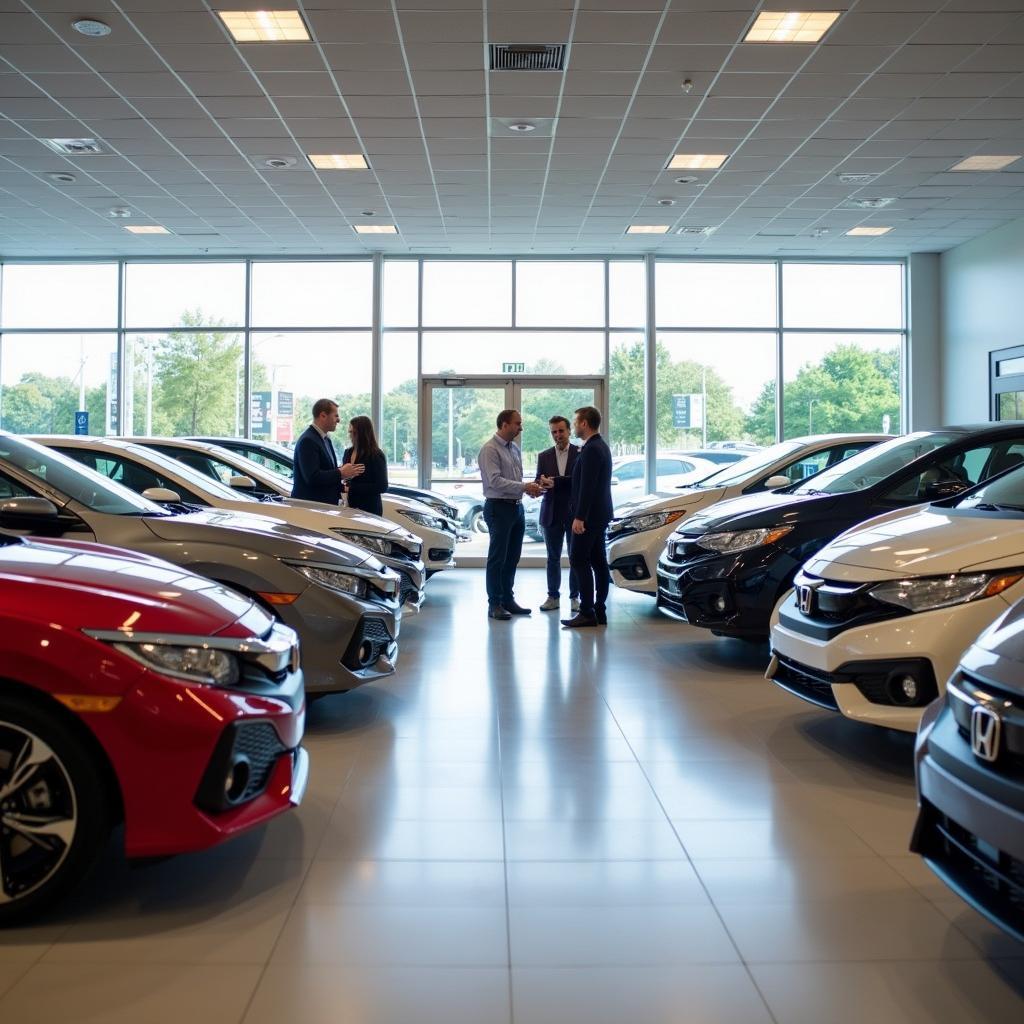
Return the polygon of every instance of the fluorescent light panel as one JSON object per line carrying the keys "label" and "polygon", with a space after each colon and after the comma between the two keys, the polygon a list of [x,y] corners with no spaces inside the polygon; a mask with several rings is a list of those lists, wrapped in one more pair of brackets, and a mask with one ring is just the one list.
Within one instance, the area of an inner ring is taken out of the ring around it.
{"label": "fluorescent light panel", "polygon": [[306,154],[313,167],[320,170],[341,169],[368,169],[368,164],[363,154]]}
{"label": "fluorescent light panel", "polygon": [[253,11],[217,11],[219,16],[234,39],[239,42],[310,41],[310,36],[298,10],[255,10]]}
{"label": "fluorescent light panel", "polygon": [[162,226],[158,225],[126,225],[125,230],[134,234],[170,234],[169,230]]}
{"label": "fluorescent light panel", "polygon": [[881,236],[893,230],[893,226],[862,226],[860,227],[854,227],[845,233],[850,236]]}
{"label": "fluorescent light panel", "polygon": [[670,160],[669,169],[719,169],[728,158],[728,154],[677,154]]}
{"label": "fluorescent light panel", "polygon": [[387,224],[357,224],[353,227],[358,234],[397,234],[397,229],[395,225]]}
{"label": "fluorescent light panel", "polygon": [[669,225],[630,225],[627,229],[626,234],[663,234],[667,233],[669,229]]}
{"label": "fluorescent light panel", "polygon": [[1020,159],[1020,155],[1007,155],[1003,156],[991,155],[979,155],[967,158],[952,167],[951,171],[998,171]]}
{"label": "fluorescent light panel", "polygon": [[793,11],[789,12],[761,12],[743,42],[780,43],[817,43],[834,23],[842,12],[834,11],[808,12]]}

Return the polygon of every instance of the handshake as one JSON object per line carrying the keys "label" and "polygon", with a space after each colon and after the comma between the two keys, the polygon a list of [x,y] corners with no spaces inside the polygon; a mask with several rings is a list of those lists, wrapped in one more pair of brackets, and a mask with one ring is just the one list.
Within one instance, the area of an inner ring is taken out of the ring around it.
{"label": "handshake", "polygon": [[527,483],[524,487],[524,492],[532,498],[540,497],[544,491],[551,489],[554,485],[554,478],[542,475],[536,482]]}

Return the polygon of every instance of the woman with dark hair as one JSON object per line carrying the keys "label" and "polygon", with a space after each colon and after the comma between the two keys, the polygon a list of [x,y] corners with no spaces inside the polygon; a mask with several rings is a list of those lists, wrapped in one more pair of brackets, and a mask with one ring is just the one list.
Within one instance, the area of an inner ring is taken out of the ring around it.
{"label": "woman with dark hair", "polygon": [[353,418],[349,424],[350,447],[346,448],[343,455],[343,464],[363,465],[363,474],[350,478],[347,482],[348,506],[378,515],[382,514],[381,495],[389,489],[386,457],[377,442],[372,422],[369,417],[360,415]]}

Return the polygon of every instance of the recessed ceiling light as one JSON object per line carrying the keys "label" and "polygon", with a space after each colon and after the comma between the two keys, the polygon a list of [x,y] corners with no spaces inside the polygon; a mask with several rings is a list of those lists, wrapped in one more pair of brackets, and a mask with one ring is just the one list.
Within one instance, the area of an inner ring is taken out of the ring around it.
{"label": "recessed ceiling light", "polygon": [[254,11],[218,11],[217,13],[234,39],[239,42],[310,41],[310,36],[298,10],[256,10]]}
{"label": "recessed ceiling light", "polygon": [[657,200],[657,205],[665,207],[670,207],[676,205],[676,200],[671,198],[664,198]]}
{"label": "recessed ceiling light", "polygon": [[171,234],[165,227],[158,225],[126,225],[125,230],[134,234]]}
{"label": "recessed ceiling light", "polygon": [[507,126],[509,131],[520,133],[528,133],[536,130],[536,126],[527,122],[514,122]]}
{"label": "recessed ceiling light", "polygon": [[397,234],[397,229],[395,225],[391,224],[356,224],[353,229],[360,234]]}
{"label": "recessed ceiling light", "polygon": [[314,168],[322,170],[329,169],[368,169],[368,164],[363,154],[306,154]]}
{"label": "recessed ceiling light", "polygon": [[132,213],[131,209],[126,207],[116,207],[110,209],[108,212],[111,217],[119,219],[126,219],[131,217]]}
{"label": "recessed ceiling light", "polygon": [[111,28],[106,24],[99,20],[88,18],[82,18],[72,22],[73,29],[83,35],[94,38],[99,38],[111,34]]}
{"label": "recessed ceiling light", "polygon": [[73,139],[61,138],[52,138],[50,139],[41,139],[44,145],[63,155],[77,155],[102,153],[102,149],[96,139],[90,138]]}
{"label": "recessed ceiling light", "polygon": [[669,229],[669,225],[629,225],[626,231],[627,234],[663,234],[667,233]]}
{"label": "recessed ceiling light", "polygon": [[77,180],[74,174],[67,172],[48,172],[45,176],[56,183],[67,184],[75,182]]}
{"label": "recessed ceiling light", "polygon": [[298,163],[295,157],[270,157],[262,161],[265,166],[275,169],[281,169],[293,167]]}
{"label": "recessed ceiling light", "polygon": [[361,210],[361,215],[365,217],[372,217],[376,215],[376,212],[372,210]]}
{"label": "recessed ceiling light", "polygon": [[676,154],[669,163],[669,169],[716,169],[721,167],[728,158],[728,154]]}
{"label": "recessed ceiling light", "polygon": [[817,43],[837,19],[841,12],[833,11],[804,12],[800,11],[780,12],[761,12],[743,42],[792,43]]}
{"label": "recessed ceiling light", "polygon": [[845,233],[850,236],[868,236],[868,237],[884,235],[893,230],[893,226],[863,226],[852,228]]}
{"label": "recessed ceiling light", "polygon": [[980,155],[967,158],[952,167],[950,171],[998,171],[1020,159],[1020,155],[1008,155],[1004,156],[988,155]]}

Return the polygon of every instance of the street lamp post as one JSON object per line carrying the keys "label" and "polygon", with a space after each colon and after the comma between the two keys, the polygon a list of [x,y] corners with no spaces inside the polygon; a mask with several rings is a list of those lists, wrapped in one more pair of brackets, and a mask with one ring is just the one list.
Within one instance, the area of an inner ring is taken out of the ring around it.
{"label": "street lamp post", "polygon": [[813,406],[817,399],[812,397],[809,401],[808,410],[808,433],[813,435]]}

